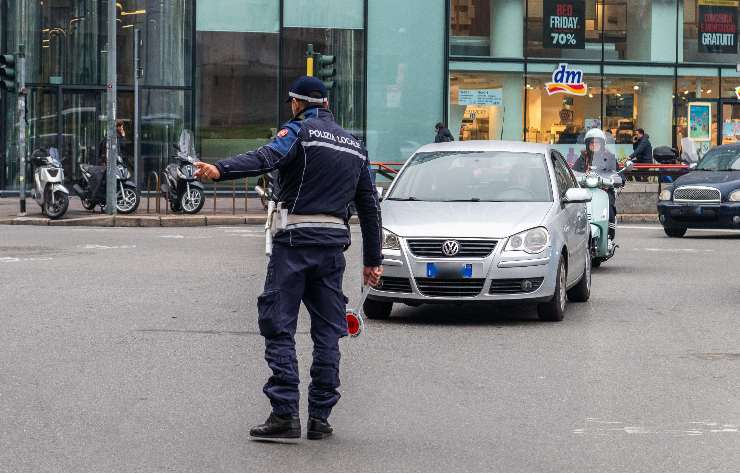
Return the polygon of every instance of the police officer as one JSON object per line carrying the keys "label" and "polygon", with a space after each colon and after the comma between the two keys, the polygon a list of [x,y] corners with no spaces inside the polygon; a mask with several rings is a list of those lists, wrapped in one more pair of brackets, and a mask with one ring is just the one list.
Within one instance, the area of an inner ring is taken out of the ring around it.
{"label": "police officer", "polygon": [[339,126],[328,109],[327,89],[319,79],[303,76],[290,87],[289,99],[294,117],[281,128],[272,142],[254,151],[220,161],[214,164],[197,163],[197,174],[217,181],[260,175],[277,169],[278,209],[272,217],[273,246],[263,293],[258,299],[258,324],[266,343],[265,358],[273,374],[262,389],[271,402],[272,412],[265,423],[250,429],[250,439],[279,442],[294,441],[302,435],[299,414],[299,379],[294,338],[300,302],[304,303],[311,317],[311,335],[314,346],[308,400],[307,439],[321,439],[333,434],[327,419],[339,398],[339,339],[347,334],[346,301],[342,291],[342,280],[345,267],[344,251],[350,243],[349,204],[354,201],[358,212],[363,239],[363,284],[377,285],[382,272],[381,235],[381,215],[376,191],[370,175],[367,154],[359,140]]}

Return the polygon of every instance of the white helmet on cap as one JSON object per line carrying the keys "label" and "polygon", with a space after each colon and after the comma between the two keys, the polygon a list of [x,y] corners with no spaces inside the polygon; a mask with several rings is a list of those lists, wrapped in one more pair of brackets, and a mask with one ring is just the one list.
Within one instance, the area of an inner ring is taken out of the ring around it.
{"label": "white helmet on cap", "polygon": [[591,128],[585,135],[584,141],[588,142],[589,139],[593,140],[594,139],[600,139],[604,142],[606,142],[606,136],[604,132],[600,129],[598,128]]}

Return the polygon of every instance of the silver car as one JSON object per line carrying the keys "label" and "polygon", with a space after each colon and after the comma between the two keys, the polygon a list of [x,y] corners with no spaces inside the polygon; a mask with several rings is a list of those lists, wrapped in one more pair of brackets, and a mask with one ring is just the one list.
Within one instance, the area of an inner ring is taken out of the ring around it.
{"label": "silver car", "polygon": [[370,290],[363,310],[369,318],[380,319],[389,317],[395,302],[416,305],[431,303],[520,301],[538,304],[538,313],[541,320],[562,321],[566,307],[566,298],[580,303],[589,299],[591,284],[591,267],[589,225],[586,204],[590,199],[589,191],[580,188],[565,159],[554,149],[544,144],[497,141],[468,141],[424,145],[407,161],[390,187],[382,203],[384,274],[379,287]]}

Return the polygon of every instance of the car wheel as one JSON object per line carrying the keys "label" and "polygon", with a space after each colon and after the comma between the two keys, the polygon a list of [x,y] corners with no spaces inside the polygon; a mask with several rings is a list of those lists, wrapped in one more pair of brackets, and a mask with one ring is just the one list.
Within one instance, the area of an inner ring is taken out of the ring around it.
{"label": "car wheel", "polygon": [[384,320],[389,318],[392,310],[393,302],[380,301],[367,298],[363,305],[363,311],[366,316],[370,319],[380,319]]}
{"label": "car wheel", "polygon": [[667,227],[667,226],[663,228],[665,232],[668,237],[677,238],[683,237],[686,233],[687,232],[687,228],[683,227]]}
{"label": "car wheel", "polygon": [[587,250],[585,266],[583,275],[576,286],[567,291],[568,300],[575,302],[586,302],[590,299],[591,285],[591,258],[590,251]]}
{"label": "car wheel", "polygon": [[564,317],[566,304],[566,296],[567,272],[564,257],[561,257],[556,278],[556,285],[553,297],[549,302],[539,304],[537,308],[539,319],[545,321],[562,321]]}

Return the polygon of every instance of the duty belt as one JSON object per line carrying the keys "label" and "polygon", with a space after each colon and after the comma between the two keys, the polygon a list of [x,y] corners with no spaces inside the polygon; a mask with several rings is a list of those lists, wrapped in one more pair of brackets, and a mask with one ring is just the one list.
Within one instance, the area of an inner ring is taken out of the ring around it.
{"label": "duty belt", "polygon": [[272,214],[270,226],[273,235],[283,231],[304,228],[326,228],[347,230],[347,225],[343,219],[333,216],[325,214],[311,214],[307,215],[301,214],[288,214],[287,209],[282,207],[282,203],[278,203],[276,211]]}

